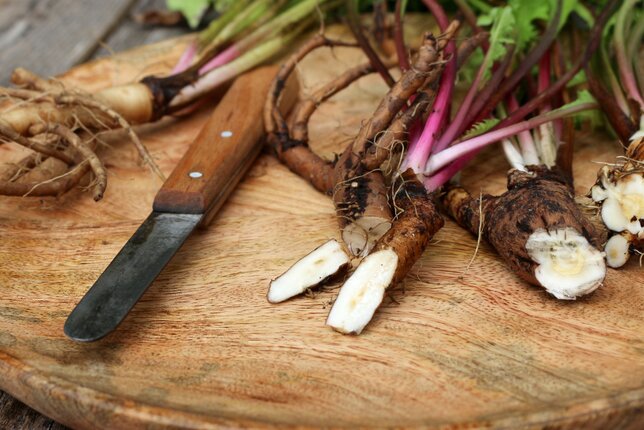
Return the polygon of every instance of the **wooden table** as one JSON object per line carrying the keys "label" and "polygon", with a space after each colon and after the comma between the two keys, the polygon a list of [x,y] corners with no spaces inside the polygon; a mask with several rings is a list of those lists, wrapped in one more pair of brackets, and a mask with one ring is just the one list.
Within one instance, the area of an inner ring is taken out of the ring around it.
{"label": "wooden table", "polygon": [[[143,10],[160,9],[166,5],[164,0],[11,0],[0,0],[0,85],[8,85],[12,71],[16,66],[24,67],[42,75],[49,76],[64,72],[72,66],[90,59],[109,55],[113,52],[175,36],[187,30],[179,28],[148,28],[135,22],[131,16]],[[60,430],[66,428],[25,405],[4,392],[0,391],[0,429]]]}

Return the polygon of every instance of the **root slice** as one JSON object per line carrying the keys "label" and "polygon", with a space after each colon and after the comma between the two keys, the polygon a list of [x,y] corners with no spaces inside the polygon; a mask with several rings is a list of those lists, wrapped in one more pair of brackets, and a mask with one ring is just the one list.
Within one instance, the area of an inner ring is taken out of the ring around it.
{"label": "root slice", "polygon": [[348,280],[344,283],[325,323],[335,330],[347,334],[360,334],[364,328],[372,318],[376,310],[381,304],[386,288],[391,284],[395,274],[398,262],[398,255],[392,250],[384,250],[370,254],[365,258]]}
{"label": "root slice", "polygon": [[350,264],[350,259],[339,243],[335,240],[330,240],[301,259],[285,272],[277,278],[270,282],[267,298],[270,303],[278,303],[300,294],[304,293],[307,289],[314,287],[322,283],[330,277],[347,268]]}

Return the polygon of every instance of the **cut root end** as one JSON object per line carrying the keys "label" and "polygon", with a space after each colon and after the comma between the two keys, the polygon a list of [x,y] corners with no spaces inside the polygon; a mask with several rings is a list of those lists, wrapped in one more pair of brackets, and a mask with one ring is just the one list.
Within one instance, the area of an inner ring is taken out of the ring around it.
{"label": "cut root end", "polygon": [[601,202],[601,213],[603,222],[612,231],[620,233],[624,230],[636,235],[644,232],[644,175],[640,171],[622,176],[615,176],[601,173],[599,183],[592,188],[591,193],[594,202]]}
{"label": "cut root end", "polygon": [[307,289],[318,285],[350,265],[350,261],[349,257],[336,240],[330,240],[301,259],[297,262],[283,274],[270,283],[267,298],[270,303],[278,303],[300,294],[304,293]]}
{"label": "cut root end", "polygon": [[616,268],[622,267],[628,260],[630,256],[629,250],[630,244],[630,234],[619,234],[611,237],[606,244],[605,248],[606,260],[609,267]]}
{"label": "cut root end", "polygon": [[390,229],[392,224],[390,220],[385,218],[379,217],[368,216],[366,217],[361,217],[344,227],[342,233],[342,239],[347,245],[352,254],[360,256],[368,255],[378,240]]}
{"label": "cut root end", "polygon": [[392,250],[386,249],[374,253],[365,258],[348,280],[344,283],[325,323],[337,331],[346,334],[360,334],[372,318],[376,310],[382,302],[386,288],[391,285],[398,265],[398,255]]}
{"label": "cut root end", "polygon": [[531,234],[526,244],[526,249],[531,258],[539,265],[535,270],[535,276],[537,280],[547,291],[558,299],[571,300],[590,293],[599,287],[605,278],[606,270],[603,254],[591,245],[586,238],[572,228],[562,228],[548,231],[540,229]]}

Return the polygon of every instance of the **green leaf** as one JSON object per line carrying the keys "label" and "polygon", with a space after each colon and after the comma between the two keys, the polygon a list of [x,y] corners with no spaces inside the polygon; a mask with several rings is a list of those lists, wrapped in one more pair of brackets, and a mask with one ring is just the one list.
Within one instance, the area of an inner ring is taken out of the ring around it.
{"label": "green leaf", "polygon": [[506,55],[508,47],[516,43],[517,27],[513,12],[509,7],[498,7],[490,10],[487,14],[478,17],[477,24],[483,26],[491,26],[489,40],[489,49],[483,60],[478,63],[483,71],[482,79],[478,87],[482,87],[491,75],[491,68],[496,61],[501,59]]}
{"label": "green leaf", "polygon": [[468,139],[475,136],[482,134],[488,131],[498,124],[500,120],[496,118],[489,118],[475,124],[468,130],[466,132],[461,139],[462,140]]}
{"label": "green leaf", "polygon": [[166,0],[167,8],[172,11],[178,11],[185,17],[190,27],[195,28],[198,26],[203,15],[210,5],[213,4],[213,0]]}
{"label": "green leaf", "polygon": [[578,85],[583,84],[587,82],[587,78],[584,70],[582,68],[566,85],[567,88],[573,88],[577,86]]}
{"label": "green leaf", "polygon": [[[550,113],[556,113],[556,112],[568,110],[581,104],[588,103],[596,103],[596,101],[588,90],[582,90],[577,94],[577,98],[573,101],[551,111]],[[574,116],[580,115],[579,113]]]}
{"label": "green leaf", "polygon": [[486,81],[491,75],[491,68],[495,61],[502,59],[506,55],[508,46],[515,44],[516,32],[517,25],[511,9],[506,7],[497,13],[490,33],[489,44],[489,49],[484,62],[485,69],[482,83]]}
{"label": "green leaf", "polygon": [[542,0],[537,1],[531,0],[509,0],[508,4],[512,10],[516,22],[517,38],[517,51],[522,52],[532,44],[539,36],[539,32],[533,23],[538,20],[549,21],[551,8],[549,2]]}

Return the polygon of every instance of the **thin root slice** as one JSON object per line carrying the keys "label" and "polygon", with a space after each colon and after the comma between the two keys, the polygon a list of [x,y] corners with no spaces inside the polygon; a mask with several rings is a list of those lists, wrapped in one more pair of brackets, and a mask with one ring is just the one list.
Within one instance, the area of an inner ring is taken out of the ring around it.
{"label": "thin root slice", "polygon": [[386,288],[392,283],[398,264],[398,255],[392,250],[383,250],[373,253],[366,257],[348,280],[344,283],[325,323],[335,330],[347,334],[360,334],[364,328],[372,318],[376,310],[382,302]]}
{"label": "thin root slice", "polygon": [[350,265],[350,261],[349,257],[340,244],[335,240],[330,240],[301,259],[285,272],[277,278],[270,282],[267,298],[270,303],[278,303],[305,292],[308,289],[321,284],[330,277],[335,275],[346,268]]}

